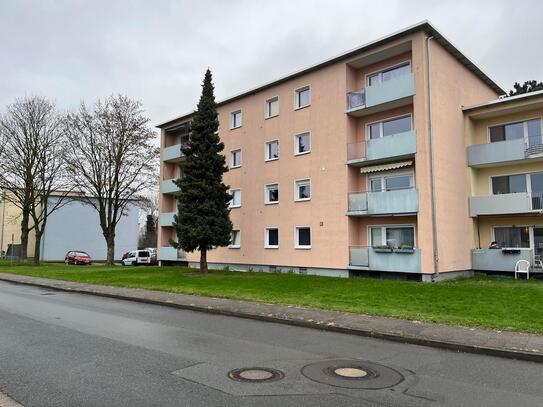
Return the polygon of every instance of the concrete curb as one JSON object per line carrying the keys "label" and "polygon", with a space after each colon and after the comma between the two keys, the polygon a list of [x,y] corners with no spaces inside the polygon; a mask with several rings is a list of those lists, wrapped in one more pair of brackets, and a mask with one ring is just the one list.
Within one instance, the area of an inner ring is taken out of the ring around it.
{"label": "concrete curb", "polygon": [[[325,324],[313,321],[293,318],[287,315],[279,316],[245,312],[191,304],[183,304],[160,300],[120,294],[115,294],[96,290],[64,287],[60,287],[54,284],[45,284],[40,282],[26,281],[0,276],[0,281],[22,285],[32,286],[66,292],[97,296],[115,299],[170,307],[180,309],[219,315],[230,316],[267,322],[277,323],[308,328],[374,338],[397,342],[450,350],[454,351],[520,360],[543,363],[543,353],[476,345],[443,340],[437,340],[421,336],[408,335],[400,333],[392,333],[372,329],[356,328],[346,326]],[[110,288],[121,288],[112,286],[103,286]]]}

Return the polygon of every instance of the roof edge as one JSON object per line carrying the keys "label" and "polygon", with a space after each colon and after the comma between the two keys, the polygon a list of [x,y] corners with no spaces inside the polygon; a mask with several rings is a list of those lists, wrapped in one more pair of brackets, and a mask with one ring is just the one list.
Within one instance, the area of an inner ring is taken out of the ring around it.
{"label": "roof edge", "polygon": [[471,111],[483,108],[489,108],[493,106],[498,105],[515,102],[515,101],[519,101],[525,99],[538,97],[539,96],[543,98],[543,89],[538,91],[529,92],[518,95],[512,96],[508,96],[500,98],[483,103],[475,105],[464,107],[461,109],[465,112]]}
{"label": "roof edge", "polygon": [[[461,52],[431,24],[429,20],[422,20],[422,21],[347,51],[318,63],[309,66],[253,88],[242,92],[217,102],[217,107],[236,100],[256,93],[311,72],[318,70],[335,63],[349,58],[363,52],[370,50],[386,43],[419,31],[423,31],[428,34],[433,36],[442,45],[456,58],[498,94],[506,94],[506,92]],[[166,128],[180,121],[185,121],[192,116],[195,112],[190,112],[156,125],[157,128]]]}

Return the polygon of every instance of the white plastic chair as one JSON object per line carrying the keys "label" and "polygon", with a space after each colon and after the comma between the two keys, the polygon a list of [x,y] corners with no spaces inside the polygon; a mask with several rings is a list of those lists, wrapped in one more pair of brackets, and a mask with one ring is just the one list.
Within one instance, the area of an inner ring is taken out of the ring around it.
{"label": "white plastic chair", "polygon": [[530,264],[527,260],[518,260],[515,266],[515,279],[517,279],[517,273],[526,273],[527,277],[528,281],[529,280],[529,276]]}

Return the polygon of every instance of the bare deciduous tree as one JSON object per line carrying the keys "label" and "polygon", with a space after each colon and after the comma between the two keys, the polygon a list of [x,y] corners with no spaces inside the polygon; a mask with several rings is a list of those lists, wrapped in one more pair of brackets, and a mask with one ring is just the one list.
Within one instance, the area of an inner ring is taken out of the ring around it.
{"label": "bare deciduous tree", "polygon": [[135,199],[139,200],[142,193],[156,182],[158,150],[152,143],[156,135],[150,127],[148,118],[144,116],[142,104],[120,94],[97,102],[91,110],[83,102],[78,111],[68,115],[66,130],[69,148],[66,157],[68,170],[77,188],[85,193],[84,197],[79,198],[97,211],[102,232],[107,244],[107,264],[114,264],[115,233],[117,224],[127,211],[129,203]]}
{"label": "bare deciduous tree", "polygon": [[[53,103],[42,97],[35,96],[17,100],[6,108],[6,112],[0,119],[0,132],[4,140],[2,153],[0,155],[0,189],[4,190],[6,199],[21,210],[21,258],[24,262],[27,258],[29,233],[34,228],[36,237],[34,262],[39,265],[41,238],[43,234],[48,216],[65,203],[69,190],[64,176],[63,147],[62,117],[57,113]],[[59,197],[52,203],[49,198],[54,192]]]}

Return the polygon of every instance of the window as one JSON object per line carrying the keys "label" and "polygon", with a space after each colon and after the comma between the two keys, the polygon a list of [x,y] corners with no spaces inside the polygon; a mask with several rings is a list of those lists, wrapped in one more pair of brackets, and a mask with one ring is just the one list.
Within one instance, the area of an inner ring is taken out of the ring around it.
{"label": "window", "polygon": [[310,249],[311,247],[311,231],[310,227],[296,227],[295,236],[295,248],[300,249]]}
{"label": "window", "polygon": [[279,238],[278,229],[276,228],[266,228],[265,231],[265,248],[278,248],[279,246]]}
{"label": "window", "polygon": [[231,151],[231,161],[230,168],[236,168],[241,167],[242,163],[242,160],[241,149],[239,149]]}
{"label": "window", "polygon": [[241,190],[239,189],[233,189],[235,190],[230,190],[230,194],[232,195],[232,198],[230,202],[230,207],[232,208],[236,208],[241,207]]}
{"label": "window", "polygon": [[311,196],[311,183],[310,179],[305,179],[303,180],[299,180],[295,182],[295,201],[303,201],[310,200]]}
{"label": "window", "polygon": [[295,155],[299,155],[309,153],[311,149],[311,136],[310,132],[304,132],[306,133],[302,133],[295,136]]}
{"label": "window", "polygon": [[375,139],[402,133],[407,132],[412,130],[412,124],[411,115],[409,115],[370,124],[367,127],[367,139]]}
{"label": "window", "polygon": [[535,119],[527,121],[511,123],[489,127],[488,131],[489,133],[489,140],[491,143],[495,142],[519,139],[524,139],[528,142],[529,146],[540,145],[542,142],[541,119]]}
{"label": "window", "polygon": [[265,160],[268,161],[275,160],[279,158],[279,142],[278,140],[274,140],[265,143]]}
{"label": "window", "polygon": [[228,246],[231,248],[240,248],[241,238],[241,234],[240,230],[233,229],[231,233],[230,245]]}
{"label": "window", "polygon": [[306,86],[295,91],[295,109],[299,109],[310,105],[310,87]]}
{"label": "window", "polygon": [[275,204],[279,202],[279,195],[278,184],[270,184],[265,186],[265,204]]}
{"label": "window", "polygon": [[265,116],[266,118],[270,118],[278,115],[279,113],[279,98],[277,97],[273,97],[273,98],[266,100],[265,107]]}
{"label": "window", "polygon": [[231,125],[230,123],[231,129],[235,129],[241,127],[242,125],[242,111],[240,110],[236,111],[231,113]]}
{"label": "window", "polygon": [[527,192],[526,174],[521,174],[519,175],[512,175],[492,177],[492,188],[493,194],[507,194],[512,193]]}
{"label": "window", "polygon": [[499,247],[529,248],[530,244],[529,227],[494,227],[494,241],[496,241]]}
{"label": "window", "polygon": [[410,62],[407,62],[400,65],[378,72],[368,75],[366,80],[367,86],[372,86],[377,85],[390,80],[409,74],[411,71]]}
{"label": "window", "polygon": [[407,173],[394,173],[378,175],[369,177],[370,189],[371,192],[382,192],[402,189],[406,189],[414,187],[414,174],[411,172]]}
{"label": "window", "polygon": [[414,226],[372,226],[370,229],[370,243],[372,247],[385,246],[396,248],[408,247],[413,248],[415,244]]}

